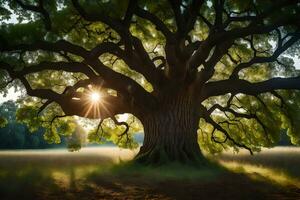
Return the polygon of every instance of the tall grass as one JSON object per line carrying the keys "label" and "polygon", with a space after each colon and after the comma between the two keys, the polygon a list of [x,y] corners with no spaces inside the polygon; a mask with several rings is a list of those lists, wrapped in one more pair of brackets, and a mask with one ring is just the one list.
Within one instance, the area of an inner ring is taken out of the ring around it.
{"label": "tall grass", "polygon": [[214,158],[219,161],[219,163],[228,169],[235,172],[244,173],[250,177],[256,179],[264,179],[274,183],[286,186],[291,185],[300,188],[300,148],[294,147],[277,147],[272,149],[264,149],[263,151],[252,156],[247,152],[243,151],[238,154],[234,154],[229,152],[222,154]]}

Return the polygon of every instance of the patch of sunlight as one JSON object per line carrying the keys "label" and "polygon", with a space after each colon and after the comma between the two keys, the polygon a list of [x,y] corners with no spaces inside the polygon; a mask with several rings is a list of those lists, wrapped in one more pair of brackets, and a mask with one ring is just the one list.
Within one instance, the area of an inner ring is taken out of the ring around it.
{"label": "patch of sunlight", "polygon": [[52,172],[51,176],[56,184],[62,187],[67,188],[69,187],[71,182],[69,176],[69,174],[67,174],[61,171],[56,171]]}
{"label": "patch of sunlight", "polygon": [[61,168],[55,169],[51,169],[51,176],[55,183],[61,187],[68,189],[72,189],[73,186],[74,188],[74,184],[80,180],[83,180],[87,178],[90,174],[101,171],[104,172],[105,170],[103,166],[101,167],[100,167],[96,165],[90,165],[86,166],[74,166],[67,169],[59,169]]}
{"label": "patch of sunlight", "polygon": [[239,173],[244,173],[250,177],[251,178],[255,179],[259,179],[263,178],[269,181],[274,182],[280,185],[285,186],[295,186],[299,188],[300,188],[300,180],[292,177],[284,173],[283,171],[262,166],[248,164],[235,162],[233,161],[219,161],[220,164],[231,171]]}
{"label": "patch of sunlight", "polygon": [[[268,154],[272,154],[293,153],[300,153],[300,148],[297,146],[286,146],[282,147],[278,147],[266,148],[261,148],[261,151],[254,154],[257,155]],[[222,153],[222,154],[227,155],[250,155],[249,151],[244,149],[239,150],[239,152],[237,153],[235,153],[233,148],[229,148],[228,150]]]}

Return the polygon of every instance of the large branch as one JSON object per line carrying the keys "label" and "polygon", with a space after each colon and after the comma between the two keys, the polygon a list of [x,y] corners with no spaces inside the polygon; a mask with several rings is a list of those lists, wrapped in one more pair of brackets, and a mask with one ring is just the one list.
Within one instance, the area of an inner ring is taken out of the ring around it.
{"label": "large branch", "polygon": [[215,18],[214,27],[218,28],[217,29],[221,28],[221,27],[223,24],[223,9],[225,1],[223,0],[215,0],[213,4],[213,5],[215,12]]}
{"label": "large branch", "polygon": [[[94,51],[89,51],[79,46],[73,44],[64,40],[60,40],[60,41],[53,43],[43,41],[32,44],[22,44],[11,47],[9,46],[3,46],[0,50],[3,52],[8,52],[20,50],[25,51],[31,51],[42,50],[54,52],[60,52],[62,51],[74,54],[83,58],[84,59],[84,63],[88,65],[92,68],[109,84],[111,88],[116,90],[129,98],[134,98],[136,103],[143,106],[145,108],[149,105],[152,109],[155,103],[156,104],[153,96],[142,88],[140,85],[130,78],[117,72],[106,66],[101,63],[98,58],[99,52],[110,49],[104,48],[95,48]],[[82,69],[78,69],[79,65],[73,69],[76,71],[82,71],[88,69],[84,64]],[[84,71],[86,72],[91,75],[91,72]],[[72,67],[69,64],[68,67]]]}
{"label": "large branch", "polygon": [[157,30],[161,31],[168,41],[169,40],[173,40],[174,36],[174,35],[162,21],[156,16],[148,11],[143,9],[139,7],[137,7],[135,11],[135,14],[140,17],[145,19],[148,20],[155,25]]}
{"label": "large branch", "polygon": [[59,101],[60,99],[60,94],[57,93],[52,90],[48,89],[32,89],[32,88],[27,80],[21,73],[17,72],[14,71],[12,66],[7,63],[3,62],[0,62],[0,69],[5,70],[8,72],[9,76],[13,79],[18,79],[21,81],[24,86],[26,90],[28,95],[41,98],[44,99],[50,99],[54,101]]}
{"label": "large branch", "polygon": [[90,13],[86,12],[85,10],[79,2],[78,0],[72,0],[72,3],[77,12],[79,13],[81,17],[87,21],[92,22],[101,22],[107,25],[117,32],[121,37],[123,42],[124,42],[126,51],[127,50],[131,50],[132,49],[131,40],[131,35],[129,30],[128,27],[127,21],[122,21],[124,22],[123,24],[121,20],[117,20],[110,17],[104,13],[100,12],[96,12]]}
{"label": "large branch", "polygon": [[[245,37],[249,35],[257,34],[261,34],[268,33],[278,28],[278,27],[292,25],[299,26],[300,16],[299,14],[282,14],[282,17],[278,18],[270,24],[263,24],[263,20],[271,14],[267,10],[266,13],[262,13],[259,18],[255,18],[248,26],[240,28],[235,28],[231,30],[227,31],[223,30],[224,31],[219,31],[215,33],[211,33],[205,41],[203,41],[199,47],[192,56],[189,61],[190,68],[194,69],[203,64],[209,55],[212,48],[216,45],[221,43],[225,41],[231,40],[233,41],[237,39]],[[294,3],[296,1],[291,1]]]}
{"label": "large branch", "polygon": [[97,59],[89,58],[91,59],[85,60],[85,62],[91,66],[93,66],[94,70],[101,75],[101,76],[111,88],[116,90],[117,91],[118,91],[129,98],[130,98],[131,95],[133,99],[134,99],[134,101],[140,108],[144,108],[148,109],[155,108],[157,103],[154,97],[150,93],[146,92],[144,88],[138,84],[132,79],[113,70],[104,65],[104,64]]}
{"label": "large branch", "polygon": [[238,73],[243,69],[250,67],[255,64],[264,63],[268,63],[276,61],[279,56],[290,47],[298,41],[299,41],[300,37],[300,33],[296,33],[286,42],[282,45],[282,42],[280,41],[277,48],[271,56],[267,57],[254,56],[250,61],[243,63],[241,63],[235,67],[231,75],[231,78],[238,78]]}
{"label": "large branch", "polygon": [[[221,144],[227,142],[228,140],[234,144],[235,146],[246,149],[252,154],[253,154],[251,148],[242,143],[235,140],[221,125],[214,121],[210,115],[210,114],[207,110],[202,104],[200,107],[201,117],[205,119],[206,122],[212,125],[214,129],[213,130],[211,134],[212,134],[212,139],[214,142],[221,143]],[[217,130],[221,132],[225,135],[225,139],[223,141],[219,141],[214,137],[214,133],[216,129]]]}
{"label": "large branch", "polygon": [[129,27],[133,16],[134,14],[134,12],[137,6],[137,0],[129,0],[129,1],[125,15],[123,21],[123,23],[125,27]]}
{"label": "large branch", "polygon": [[204,1],[205,0],[193,0],[190,4],[186,9],[184,13],[184,14],[186,21],[185,32],[184,36],[190,32],[194,27],[195,23],[197,19],[198,14],[202,5],[203,5]]}
{"label": "large branch", "polygon": [[203,90],[200,95],[202,100],[207,98],[213,96],[223,95],[228,93],[235,94],[241,93],[249,95],[253,95],[255,96],[262,93],[271,92],[275,90],[284,89],[293,89],[300,90],[300,77],[293,77],[289,78],[273,78],[265,81],[253,83],[249,82],[245,80],[237,79],[230,79],[213,82],[206,83],[203,88]]}
{"label": "large branch", "polygon": [[80,4],[78,0],[72,0],[72,3],[74,7],[80,15],[81,16],[87,21],[94,22],[102,22],[106,24],[116,31],[118,33],[122,35],[122,33],[123,35],[125,30],[121,22],[117,20],[111,18],[103,13],[99,12],[87,13],[84,9]]}
{"label": "large branch", "polygon": [[[235,119],[238,118],[251,119],[256,121],[262,128],[267,138],[268,138],[268,134],[267,129],[268,129],[256,113],[257,112],[252,113],[251,111],[247,110],[246,109],[247,113],[242,113],[238,112],[232,108],[230,107],[232,106],[236,107],[238,110],[240,107],[233,103],[232,102],[232,101],[235,96],[236,95],[231,95],[227,102],[227,105],[224,107],[218,104],[215,104],[211,107],[207,111],[210,116],[215,110],[219,110],[223,112],[226,117],[230,120],[240,122],[238,123],[242,125],[242,124],[239,120]],[[231,118],[227,113],[231,113],[234,117],[235,118]]]}
{"label": "large branch", "polygon": [[[254,24],[262,23],[262,20],[274,14],[275,12],[277,16],[278,14],[282,8],[290,6],[297,4],[297,0],[280,0],[282,1],[277,1],[271,4],[266,10],[261,12],[260,14],[257,9],[257,8],[255,8],[255,13],[249,8],[245,10],[240,12],[232,11],[226,12],[225,9],[223,10],[227,16],[227,17],[226,21],[222,24],[223,28],[226,28],[230,23],[235,22],[246,22],[248,21]],[[255,7],[255,3],[251,1],[252,6]],[[231,14],[235,14],[232,17]],[[244,14],[248,13],[247,14],[247,15]]]}
{"label": "large branch", "polygon": [[92,82],[88,79],[77,82],[73,87],[71,86],[73,92],[64,92],[60,94],[50,89],[33,89],[28,81],[24,76],[24,72],[18,72],[14,71],[12,66],[7,63],[0,62],[0,69],[6,70],[12,79],[19,79],[24,86],[28,95],[39,98],[49,100],[40,108],[43,109],[48,105],[53,102],[55,102],[60,105],[60,106],[66,115],[75,115],[88,118],[95,119],[104,119],[110,117],[112,117],[117,114],[127,113],[128,112],[135,113],[135,109],[131,106],[129,102],[119,96],[117,97],[109,95],[103,95],[100,102],[96,104],[89,101],[88,94],[80,92],[75,92],[76,88],[85,87]]}
{"label": "large branch", "polygon": [[73,5],[78,12],[84,19],[88,21],[95,22],[99,21],[106,24],[117,32],[121,37],[125,45],[125,50],[123,50],[116,44],[108,42],[105,44],[101,44],[94,49],[94,53],[99,55],[103,52],[107,52],[112,53],[120,57],[124,60],[127,65],[134,70],[144,75],[147,80],[156,88],[160,81],[162,77],[162,75],[159,70],[157,70],[146,51],[143,47],[142,42],[138,38],[131,35],[129,28],[131,21],[132,17],[134,13],[143,17],[155,23],[156,26],[162,28],[163,32],[169,35],[171,33],[161,21],[157,17],[146,11],[142,9],[137,6],[137,2],[133,0],[129,1],[128,7],[123,20],[121,21],[111,18],[101,13],[87,13],[77,0],[72,0]]}
{"label": "large branch", "polygon": [[174,14],[177,27],[177,37],[185,39],[186,36],[194,26],[196,20],[201,7],[204,2],[203,0],[192,0],[188,5],[184,5],[183,1],[181,0],[169,0],[169,2],[172,8]]}
{"label": "large branch", "polygon": [[182,0],[169,0],[169,2],[171,6],[175,17],[175,21],[177,26],[177,32],[179,33],[184,31],[185,21],[184,17],[182,13],[181,7],[182,3]]}
{"label": "large branch", "polygon": [[[66,62],[62,61],[58,62],[47,62],[45,61],[35,65],[30,65],[25,67],[19,72],[18,73],[23,76],[32,73],[37,73],[46,70],[63,71],[68,72],[72,72],[76,73],[76,72],[85,74],[86,76],[90,78],[95,79],[97,76],[94,72],[90,67],[83,63],[75,62]],[[1,66],[1,61],[0,64]]]}
{"label": "large branch", "polygon": [[145,77],[153,86],[156,90],[158,88],[159,84],[163,78],[162,74],[160,70],[156,68],[153,62],[150,58],[143,46],[143,45],[139,39],[135,37],[132,37],[132,42],[135,48],[130,54],[126,51],[120,48],[117,44],[110,42],[102,43],[91,50],[91,56],[95,58],[99,57],[101,54],[106,53],[110,53],[122,59],[128,66],[130,68],[140,73],[145,76]]}
{"label": "large branch", "polygon": [[197,85],[200,86],[201,86],[212,77],[215,71],[215,67],[216,65],[221,59],[225,53],[229,51],[228,50],[232,45],[233,43],[234,42],[229,40],[216,46],[212,55],[207,61],[205,61],[203,65],[204,67],[197,75]]}
{"label": "large branch", "polygon": [[3,52],[25,51],[34,51],[41,50],[55,52],[60,52],[62,51],[70,53],[78,56],[85,57],[89,56],[89,51],[82,47],[71,43],[65,40],[60,40],[58,41],[53,43],[44,41],[40,41],[30,44],[7,45],[0,45],[0,51]]}
{"label": "large branch", "polygon": [[75,94],[76,98],[66,97],[61,101],[60,100],[59,104],[63,110],[66,115],[74,115],[92,119],[103,119],[110,118],[118,114],[131,113],[138,115],[139,114],[134,112],[136,111],[128,104],[130,103],[125,101],[122,98],[109,95],[102,95],[101,97],[101,101],[97,103],[94,103],[90,102],[85,93],[78,93],[77,95]]}

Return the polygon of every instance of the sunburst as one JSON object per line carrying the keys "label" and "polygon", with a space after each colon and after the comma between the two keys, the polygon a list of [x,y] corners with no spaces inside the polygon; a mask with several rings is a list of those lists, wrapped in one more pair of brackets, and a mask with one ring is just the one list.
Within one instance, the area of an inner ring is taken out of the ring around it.
{"label": "sunburst", "polygon": [[92,114],[94,117],[101,116],[101,110],[102,110],[106,111],[104,98],[103,97],[103,93],[101,92],[101,88],[97,87],[90,86],[86,93],[85,94],[84,103],[86,108],[85,117]]}
{"label": "sunburst", "polygon": [[97,102],[101,101],[101,93],[98,91],[92,91],[90,94],[90,99],[92,103],[99,103]]}

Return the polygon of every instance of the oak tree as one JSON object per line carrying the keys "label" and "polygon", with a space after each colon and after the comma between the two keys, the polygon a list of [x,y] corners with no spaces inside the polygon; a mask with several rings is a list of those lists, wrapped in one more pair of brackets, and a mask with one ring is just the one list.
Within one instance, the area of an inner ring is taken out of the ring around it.
{"label": "oak tree", "polygon": [[[178,161],[184,163],[204,162],[201,149],[217,152],[230,147],[236,149],[244,148],[251,152],[258,151],[260,147],[271,147],[277,143],[282,130],[286,130],[295,145],[300,143],[300,100],[300,76],[294,65],[293,57],[299,56],[300,22],[300,2],[296,0],[162,0],[158,1],[142,0],[59,0],[55,1],[37,0],[0,0],[1,25],[0,32],[0,64],[2,88],[22,85],[29,96],[23,98],[22,105],[17,114],[18,118],[34,130],[40,126],[46,128],[45,138],[53,142],[59,142],[60,135],[72,133],[74,116],[99,121],[95,128],[90,132],[89,139],[101,143],[105,138],[123,147],[137,147],[132,141],[134,133],[141,124],[145,135],[143,144],[135,159],[143,163],[161,163],[169,161]],[[120,114],[130,113],[126,119],[121,120]]]}

